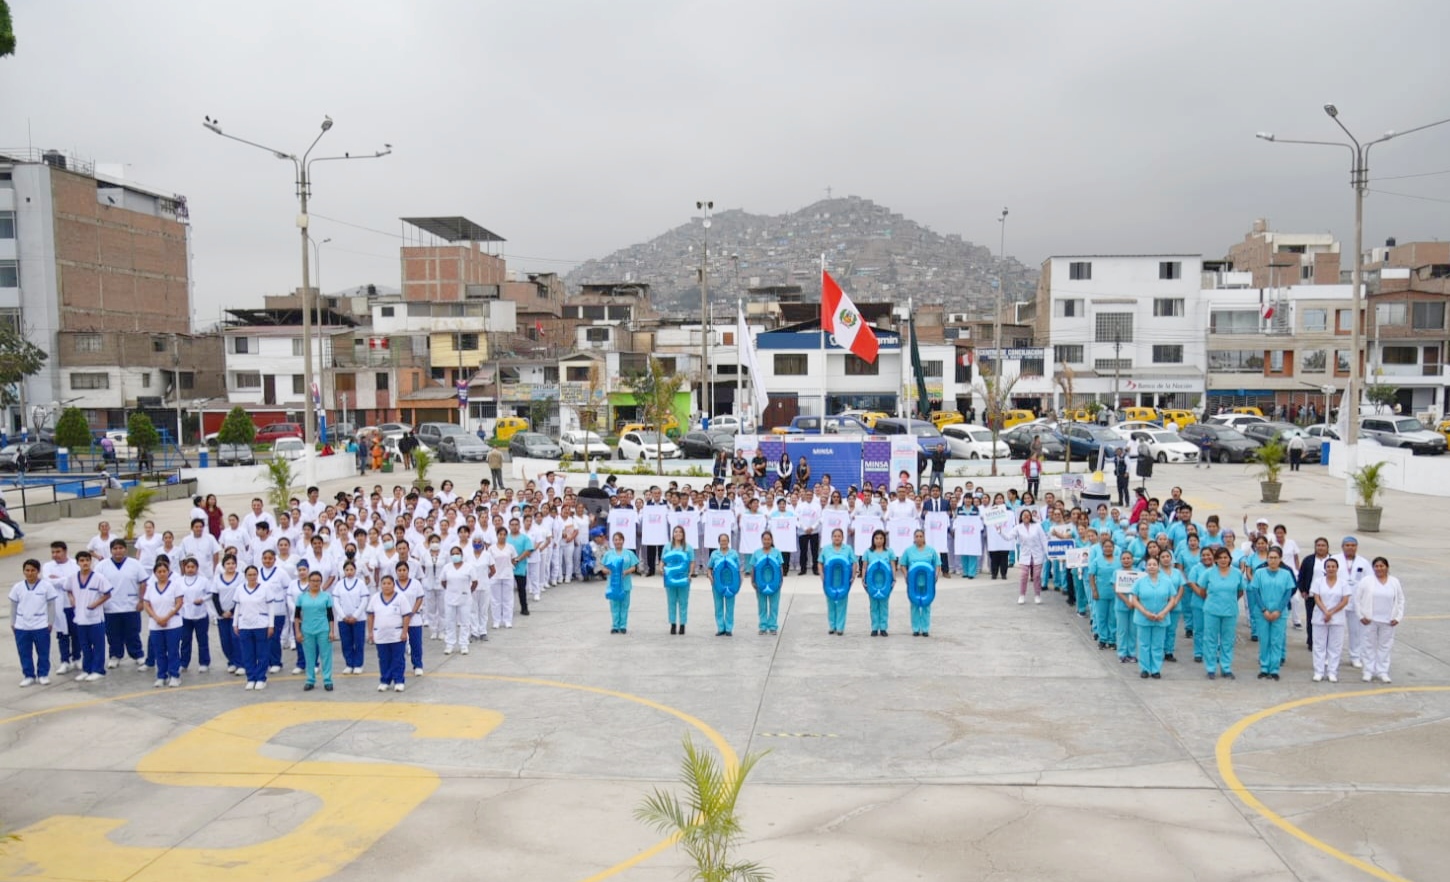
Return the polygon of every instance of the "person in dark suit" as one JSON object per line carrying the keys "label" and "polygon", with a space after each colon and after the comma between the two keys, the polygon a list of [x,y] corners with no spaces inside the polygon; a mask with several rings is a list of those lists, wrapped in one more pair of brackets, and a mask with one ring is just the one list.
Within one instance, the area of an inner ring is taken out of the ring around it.
{"label": "person in dark suit", "polygon": [[[1306,622],[1311,622],[1315,601],[1311,591],[1314,581],[1323,574],[1325,561],[1329,558],[1329,543],[1327,537],[1317,537],[1314,543],[1314,554],[1302,560],[1298,571],[1296,588],[1304,599]],[[1313,626],[1306,628],[1306,644],[1309,649],[1313,649]]]}
{"label": "person in dark suit", "polygon": [[[923,516],[928,513],[938,512],[951,514],[952,508],[951,502],[942,496],[942,489],[940,485],[933,483],[930,488],[930,494],[922,503],[921,509]],[[950,577],[949,556],[945,551],[939,554],[941,573],[943,577]]]}

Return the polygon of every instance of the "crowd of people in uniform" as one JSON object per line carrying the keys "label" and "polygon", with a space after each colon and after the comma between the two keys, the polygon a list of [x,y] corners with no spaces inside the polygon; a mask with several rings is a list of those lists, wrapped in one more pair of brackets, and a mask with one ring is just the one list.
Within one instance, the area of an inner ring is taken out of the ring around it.
{"label": "crowd of people in uniform", "polygon": [[821,579],[830,636],[845,636],[848,602],[857,585],[868,596],[871,637],[889,637],[894,593],[905,593],[913,636],[928,637],[939,580],[980,578],[1005,580],[1015,565],[1018,605],[1058,592],[1089,623],[1096,645],[1153,679],[1178,660],[1180,636],[1210,679],[1234,679],[1234,652],[1243,620],[1258,651],[1259,678],[1277,680],[1287,657],[1287,631],[1308,626],[1314,680],[1336,682],[1344,653],[1365,680],[1389,681],[1395,629],[1405,616],[1404,591],[1385,558],[1365,559],[1354,536],[1343,537],[1335,554],[1326,537],[1316,538],[1309,554],[1280,526],[1261,518],[1239,536],[1213,513],[1200,521],[1178,487],[1162,503],[1139,487],[1132,509],[1012,489],[990,493],[976,485],[918,487],[904,471],[888,486],[837,487],[831,480],[715,481],[697,488],[673,481],[638,494],[594,477],[577,493],[551,470],[514,493],[485,479],[471,496],[456,494],[451,480],[419,491],[360,487],[324,502],[315,486],[275,516],[256,498],[247,513],[220,516],[213,502],[195,507],[180,538],[148,521],[133,543],[114,535],[105,521],[82,549],[53,541],[49,561],[26,560],[9,597],[24,686],[50,683],[52,634],[60,652],[56,673],[94,683],[127,662],[154,675],[156,688],[177,687],[188,672],[207,673],[213,665],[212,628],[226,672],[259,691],[295,650],[294,674],[305,674],[304,689],[334,689],[333,644],[339,643],[345,676],[365,673],[368,644],[375,647],[379,691],[404,691],[407,672],[423,674],[425,634],[452,655],[507,629],[551,588],[570,581],[603,580],[613,634],[627,634],[635,578],[661,576],[671,635],[686,634],[692,583],[702,577],[711,588],[716,636],[733,637],[736,597],[747,583],[757,595],[757,634],[778,635],[780,590],[789,570]]}

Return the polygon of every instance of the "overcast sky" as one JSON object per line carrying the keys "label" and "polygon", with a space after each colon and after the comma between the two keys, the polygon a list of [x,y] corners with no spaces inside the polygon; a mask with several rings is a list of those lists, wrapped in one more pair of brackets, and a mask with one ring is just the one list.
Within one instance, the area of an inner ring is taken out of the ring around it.
{"label": "overcast sky", "polygon": [[[127,178],[190,198],[199,322],[213,322],[222,304],[252,304],[301,283],[290,164],[209,133],[200,124],[209,113],[229,132],[288,151],[304,151],[325,113],[337,121],[317,153],[368,152],[392,142],[389,158],[317,166],[312,212],[391,235],[314,218],[314,236],[334,239],[323,250],[323,288],[397,281],[398,216],[460,213],[506,237],[511,268],[557,271],[659,233],[691,216],[697,198],[766,214],[791,211],[834,192],[868,197],[927,225],[996,248],[999,210],[1008,205],[1007,251],[1033,266],[1053,253],[1199,252],[1219,257],[1262,215],[1282,230],[1334,232],[1351,244],[1354,223],[1346,151],[1257,142],[1255,131],[1331,141],[1341,134],[1320,108],[1330,100],[1361,139],[1450,117],[1450,62],[1433,41],[1450,32],[1450,4],[1443,0],[1274,2],[855,2],[638,2],[631,0],[252,2],[11,0],[19,54],[0,63],[0,146],[57,147],[103,162],[127,163]],[[1379,181],[1371,186],[1420,198],[1372,194],[1366,205],[1366,244],[1450,236],[1450,125],[1376,148],[1373,176],[1441,174]]]}

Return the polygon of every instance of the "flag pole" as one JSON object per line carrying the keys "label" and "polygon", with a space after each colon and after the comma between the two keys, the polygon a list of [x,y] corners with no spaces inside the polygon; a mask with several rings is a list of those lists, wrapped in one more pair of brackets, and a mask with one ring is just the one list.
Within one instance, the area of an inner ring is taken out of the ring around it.
{"label": "flag pole", "polygon": [[[903,411],[898,414],[899,417],[912,417],[915,412],[911,405],[912,389],[908,377],[908,367],[909,359],[903,346],[900,350],[902,355],[901,360],[901,380],[905,394],[905,402],[904,409],[899,406],[899,410]],[[912,298],[908,297],[907,323],[912,322]],[[902,401],[899,396],[898,401]]]}
{"label": "flag pole", "polygon": [[825,291],[824,285],[826,269],[825,254],[822,252],[820,259],[820,271],[821,293],[819,314],[820,318],[820,350],[822,358],[822,401],[821,414],[822,418],[828,415],[828,382],[829,378],[827,350],[826,345],[826,321],[824,295]]}
{"label": "flag pole", "polygon": [[[738,425],[743,429],[749,409],[746,405],[743,398],[743,371],[745,359],[745,352],[744,347],[746,343],[743,333],[736,335],[741,339],[737,339],[737,366],[736,370],[737,380],[735,400]],[[740,317],[740,326],[743,330],[748,331],[743,310],[743,299],[737,299],[738,313]],[[752,384],[758,381],[752,375]]]}

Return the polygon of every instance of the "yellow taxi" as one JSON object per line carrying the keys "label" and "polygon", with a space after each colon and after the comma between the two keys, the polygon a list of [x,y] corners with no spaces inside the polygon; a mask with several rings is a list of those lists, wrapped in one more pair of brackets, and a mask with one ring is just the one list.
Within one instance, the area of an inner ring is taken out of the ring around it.
{"label": "yellow taxi", "polygon": [[[655,431],[655,426],[641,422],[629,422],[621,424],[616,433],[619,435],[634,431]],[[677,418],[672,415],[664,421],[665,433],[668,435],[679,431],[679,424]]]}
{"label": "yellow taxi", "polygon": [[1122,422],[1139,421],[1144,422],[1157,423],[1161,424],[1158,411],[1152,407],[1131,406],[1122,408]]}
{"label": "yellow taxi", "polygon": [[930,416],[931,422],[935,425],[938,430],[945,426],[950,425],[964,423],[965,419],[961,413],[956,411],[935,411]]}
{"label": "yellow taxi", "polygon": [[1199,421],[1191,411],[1185,410],[1170,410],[1164,409],[1161,413],[1165,428],[1171,425],[1180,430]]}
{"label": "yellow taxi", "polygon": [[1006,409],[1001,412],[1003,421],[1002,428],[1004,430],[1009,429],[1021,424],[1031,422],[1037,419],[1036,415],[1030,410],[1022,409]]}
{"label": "yellow taxi", "polygon": [[499,417],[495,424],[494,435],[497,440],[504,441],[510,440],[514,435],[522,431],[528,431],[530,427],[529,419],[519,417]]}
{"label": "yellow taxi", "polygon": [[1236,414],[1251,415],[1261,417],[1266,416],[1259,407],[1253,406],[1238,406],[1232,408],[1232,412]]}
{"label": "yellow taxi", "polygon": [[1450,418],[1441,420],[1436,427],[1436,430],[1446,437],[1448,443],[1450,440]]}
{"label": "yellow taxi", "polygon": [[1085,409],[1077,409],[1073,410],[1069,410],[1065,412],[1065,417],[1069,422],[1084,423],[1093,423],[1095,420],[1092,413]]}

